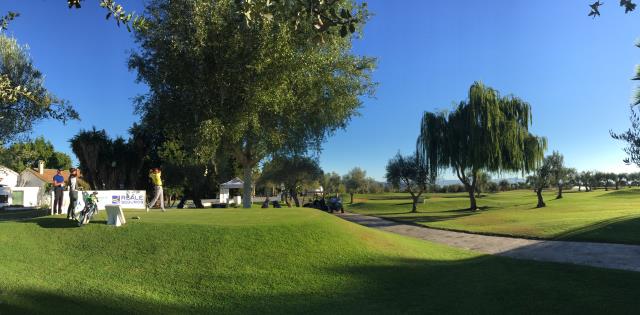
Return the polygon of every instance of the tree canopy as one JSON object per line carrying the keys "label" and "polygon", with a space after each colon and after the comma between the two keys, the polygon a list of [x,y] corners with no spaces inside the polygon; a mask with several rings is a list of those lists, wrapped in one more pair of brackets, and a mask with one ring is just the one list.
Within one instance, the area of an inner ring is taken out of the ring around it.
{"label": "tree canopy", "polygon": [[527,181],[532,187],[535,191],[538,199],[537,208],[541,208],[546,206],[542,194],[542,190],[551,184],[552,176],[552,164],[551,157],[547,156],[544,160],[542,164],[535,170],[534,174],[527,177]]}
{"label": "tree canopy", "polygon": [[146,150],[143,142],[139,141],[135,136],[128,140],[126,140],[120,137],[113,139],[108,136],[105,130],[97,130],[94,128],[91,130],[82,130],[69,141],[73,151],[79,161],[79,167],[85,179],[92,189],[133,189],[141,186],[141,175],[144,179],[144,175],[141,170],[144,163]]}
{"label": "tree canopy", "polygon": [[[150,92],[139,99],[138,110],[146,120],[169,140],[178,142],[184,151],[206,160],[214,158],[214,153],[219,145],[232,153],[245,172],[244,176],[245,186],[243,199],[246,207],[250,205],[253,167],[266,156],[280,152],[300,154],[310,149],[318,149],[326,136],[345,126],[361,105],[361,96],[371,94],[374,88],[370,75],[374,65],[374,59],[352,55],[351,50],[351,36],[327,35],[323,43],[309,41],[318,34],[312,24],[291,25],[289,15],[279,15],[247,24],[237,14],[242,2],[228,0],[220,1],[180,1],[154,0],[148,4],[145,14],[148,27],[146,31],[136,33],[136,39],[142,49],[131,56],[130,67],[138,72],[138,79],[150,86]],[[349,0],[335,1],[340,6],[356,6]]]}
{"label": "tree canopy", "polygon": [[400,190],[402,186],[411,195],[412,199],[412,212],[417,212],[417,205],[419,197],[428,190],[429,186],[435,184],[436,179],[435,174],[429,173],[429,169],[423,160],[419,159],[416,153],[408,156],[404,156],[399,153],[388,161],[386,168],[386,180],[395,188]]}
{"label": "tree canopy", "polygon": [[6,144],[32,130],[34,124],[42,120],[51,118],[65,122],[71,119],[79,119],[78,113],[65,101],[58,98],[44,87],[44,77],[41,72],[36,69],[28,53],[26,46],[20,46],[15,39],[0,33],[0,142]]}
{"label": "tree canopy", "polygon": [[318,182],[323,179],[324,175],[317,161],[312,158],[304,156],[276,156],[264,165],[260,180],[266,182],[270,182],[277,185],[284,184],[285,189],[294,200],[296,206],[299,207],[300,203],[297,195],[302,192],[303,186],[315,185],[317,189]]}
{"label": "tree canopy", "polygon": [[329,173],[325,173],[322,183],[323,188],[325,193],[331,193],[335,194],[342,193],[346,192],[345,186],[342,182],[341,176],[335,172],[331,172]]}
{"label": "tree canopy", "polygon": [[443,112],[437,113],[425,112],[422,118],[420,134],[417,141],[418,155],[435,175],[440,169],[452,168],[469,193],[471,210],[477,209],[474,195],[476,188],[479,171],[493,172],[516,171],[527,173],[535,169],[542,159],[546,146],[546,138],[534,136],[528,129],[531,123],[531,108],[528,103],[514,96],[501,96],[499,92],[476,81],[469,89],[468,99],[459,103],[457,107],[449,113]]}
{"label": "tree canopy", "polygon": [[344,184],[346,192],[350,193],[351,199],[350,203],[353,203],[353,195],[356,193],[363,193],[367,192],[367,185],[368,181],[367,180],[366,171],[358,167],[355,167],[349,171],[346,175],[344,175],[342,180]]}

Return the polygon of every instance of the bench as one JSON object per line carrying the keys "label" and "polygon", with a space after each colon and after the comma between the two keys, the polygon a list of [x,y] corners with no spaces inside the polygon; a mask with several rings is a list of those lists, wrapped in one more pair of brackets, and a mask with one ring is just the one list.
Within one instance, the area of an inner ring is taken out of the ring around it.
{"label": "bench", "polygon": [[118,205],[105,205],[105,209],[107,214],[107,224],[109,225],[113,225],[117,227],[118,227],[126,223],[125,217],[122,208]]}

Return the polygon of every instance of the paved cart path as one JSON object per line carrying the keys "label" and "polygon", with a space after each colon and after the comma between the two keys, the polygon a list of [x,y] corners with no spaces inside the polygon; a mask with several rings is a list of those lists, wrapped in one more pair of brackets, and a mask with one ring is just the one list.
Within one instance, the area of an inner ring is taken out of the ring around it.
{"label": "paved cart path", "polygon": [[585,242],[534,240],[510,237],[490,236],[441,230],[396,222],[376,217],[350,213],[338,214],[338,216],[344,219],[364,226],[398,234],[488,254],[540,261],[567,263],[613,269],[627,270],[640,272],[640,245],[631,245]]}

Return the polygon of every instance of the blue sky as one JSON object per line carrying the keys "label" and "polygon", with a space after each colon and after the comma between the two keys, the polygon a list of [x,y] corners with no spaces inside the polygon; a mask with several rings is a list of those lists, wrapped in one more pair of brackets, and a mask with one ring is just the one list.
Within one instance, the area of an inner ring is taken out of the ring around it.
{"label": "blue sky", "polygon": [[[354,49],[357,53],[378,57],[379,64],[374,77],[380,83],[375,99],[365,99],[361,115],[353,119],[348,128],[328,139],[321,157],[321,165],[326,170],[343,174],[356,165],[363,168],[374,178],[383,180],[386,161],[397,152],[409,153],[413,150],[422,112],[449,108],[464,98],[471,83],[480,80],[506,94],[514,94],[530,102],[533,109],[533,133],[548,137],[550,150],[557,150],[564,154],[566,163],[581,170],[634,171],[635,167],[624,166],[622,144],[609,137],[609,129],[621,131],[629,127],[629,104],[636,87],[631,79],[640,57],[640,49],[633,47],[640,35],[640,12],[627,15],[614,2],[606,3],[602,10],[603,16],[595,20],[587,17],[589,1],[579,0],[561,1],[553,0],[531,1],[495,0],[479,1],[396,1],[372,0],[368,5],[375,15],[365,28],[364,36],[356,42]],[[127,51],[136,48],[130,34],[104,19],[105,13],[91,0],[87,1],[81,10],[68,10],[63,0],[2,0],[0,10],[17,10],[23,15],[11,24],[10,33],[29,46],[31,55],[39,69],[46,74],[46,85],[59,96],[72,101],[83,119],[65,126],[53,121],[39,123],[31,136],[45,135],[59,150],[71,153],[67,140],[83,128],[105,128],[111,136],[126,136],[128,127],[135,121],[131,98],[145,91],[145,87],[134,82],[136,76],[126,69]],[[140,1],[122,1],[129,8],[141,10]]]}

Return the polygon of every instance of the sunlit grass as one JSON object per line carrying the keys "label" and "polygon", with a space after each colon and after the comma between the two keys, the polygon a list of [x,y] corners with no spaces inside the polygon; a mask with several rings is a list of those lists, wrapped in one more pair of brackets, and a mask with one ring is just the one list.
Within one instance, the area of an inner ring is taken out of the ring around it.
{"label": "sunlit grass", "polygon": [[564,194],[564,198],[556,200],[554,191],[544,192],[547,207],[536,209],[536,195],[532,191],[524,190],[486,194],[477,201],[482,210],[478,211],[467,211],[469,203],[467,193],[429,195],[424,204],[419,204],[418,213],[410,213],[411,207],[410,201],[407,194],[360,195],[356,197],[357,202],[349,206],[350,211],[407,221],[431,227],[494,234],[499,234],[540,238],[555,238],[630,243],[640,243],[640,189],[623,189],[610,191],[600,190],[589,192],[569,192]]}
{"label": "sunlit grass", "polygon": [[353,224],[317,210],[299,208],[283,209],[229,209],[173,210],[166,213],[126,212],[128,223],[120,228],[106,226],[103,213],[83,229],[61,216],[48,216],[25,221],[0,221],[0,314],[46,313],[51,314],[144,313],[292,314],[453,313],[548,313],[633,312],[640,306],[635,293],[640,274],[566,265],[523,261],[487,256],[378,231]]}

